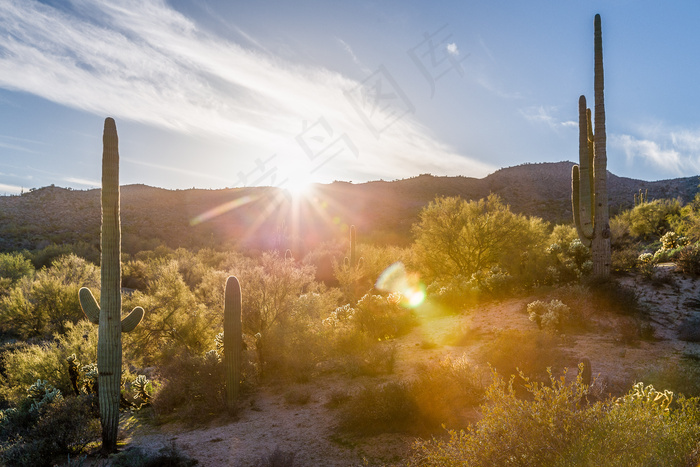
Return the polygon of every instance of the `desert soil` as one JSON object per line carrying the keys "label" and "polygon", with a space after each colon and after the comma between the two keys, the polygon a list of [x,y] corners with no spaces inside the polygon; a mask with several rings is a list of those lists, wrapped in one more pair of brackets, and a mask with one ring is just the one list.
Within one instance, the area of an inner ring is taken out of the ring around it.
{"label": "desert soil", "polygon": [[[397,434],[389,434],[363,439],[340,434],[336,430],[336,410],[325,407],[333,392],[357,390],[371,378],[360,377],[352,379],[332,373],[297,387],[311,394],[311,400],[304,405],[291,405],[285,402],[285,394],[296,387],[262,387],[249,399],[244,401],[238,420],[228,424],[214,423],[206,428],[190,429],[180,426],[140,427],[132,434],[129,444],[154,452],[172,443],[203,466],[252,466],[276,449],[294,454],[294,466],[348,466],[396,464],[408,455],[414,437]],[[677,340],[677,328],[681,321],[697,312],[693,305],[700,289],[700,281],[682,277],[674,272],[671,264],[658,268],[657,274],[672,276],[672,283],[655,288],[635,277],[624,278],[623,282],[637,289],[640,297],[650,308],[654,339],[627,344],[619,338],[619,330],[627,325],[624,317],[604,315],[592,313],[592,319],[596,320],[596,331],[569,337],[566,347],[573,358],[589,357],[601,391],[629,388],[636,377],[650,367],[671,364],[684,354],[700,352],[698,345]],[[481,342],[502,329],[531,329],[535,326],[528,318],[524,307],[535,298],[527,297],[490,303],[463,315],[435,317],[425,321],[408,335],[397,340],[397,362],[394,374],[383,378],[409,378],[418,362],[436,362],[448,355],[474,357]],[[475,344],[457,347],[440,344],[461,325],[477,330],[481,337]]]}

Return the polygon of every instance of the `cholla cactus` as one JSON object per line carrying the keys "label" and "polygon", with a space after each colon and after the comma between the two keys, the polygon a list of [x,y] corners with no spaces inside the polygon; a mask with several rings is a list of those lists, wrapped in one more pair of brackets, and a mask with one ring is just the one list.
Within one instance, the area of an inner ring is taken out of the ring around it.
{"label": "cholla cactus", "polygon": [[662,245],[662,249],[667,250],[678,248],[687,245],[689,242],[688,237],[680,236],[676,233],[672,231],[669,231],[660,238]]}
{"label": "cholla cactus", "polygon": [[658,410],[663,413],[669,412],[669,407],[673,400],[674,392],[665,389],[663,392],[657,391],[651,384],[645,387],[643,382],[637,382],[627,395],[617,399],[617,404],[628,403],[639,403]]}
{"label": "cholla cactus", "polygon": [[553,332],[559,330],[564,323],[568,318],[570,314],[570,308],[562,302],[558,300],[553,300],[548,303],[538,300],[527,305],[527,311],[529,315],[529,319],[534,322],[540,327],[546,330]]}
{"label": "cholla cactus", "polygon": [[79,384],[80,372],[80,363],[77,359],[76,354],[72,354],[65,360],[67,360],[69,367],[68,369],[72,387],[76,396],[80,394]]}
{"label": "cholla cactus", "polygon": [[145,375],[138,375],[132,383],[132,387],[136,390],[137,395],[143,402],[144,404],[149,403],[151,398],[150,393],[152,389],[151,383]]}
{"label": "cholla cactus", "polygon": [[82,390],[88,394],[93,394],[97,392],[98,388],[98,368],[96,363],[92,363],[83,366],[80,371],[83,375],[82,384]]}
{"label": "cholla cactus", "polygon": [[61,391],[46,381],[38,379],[36,383],[32,384],[27,390],[28,395],[32,402],[30,408],[30,412],[40,412],[44,406],[63,399]]}

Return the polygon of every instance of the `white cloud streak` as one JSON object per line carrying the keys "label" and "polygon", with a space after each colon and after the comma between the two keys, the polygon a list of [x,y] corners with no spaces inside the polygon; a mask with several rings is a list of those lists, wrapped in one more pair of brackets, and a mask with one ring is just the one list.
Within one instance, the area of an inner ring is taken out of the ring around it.
{"label": "white cloud streak", "polygon": [[6,194],[20,194],[23,188],[18,186],[0,183],[0,192],[2,192]]}
{"label": "white cloud streak", "polygon": [[369,178],[398,178],[428,171],[436,174],[484,176],[495,167],[462,156],[434,139],[428,130],[407,115],[378,136],[370,131],[343,93],[355,89],[359,83],[322,67],[302,67],[262,52],[249,50],[210,34],[160,0],[126,0],[119,3],[105,0],[72,0],[64,11],[30,0],[7,0],[0,3],[0,87],[31,93],[64,105],[100,115],[127,119],[188,134],[227,139],[243,148],[255,148],[259,155],[283,150],[299,160],[308,158],[293,139],[301,132],[302,122],[325,118],[336,134],[346,134],[358,148],[360,156],[357,160],[337,158],[328,164],[334,179],[349,171],[366,172]]}
{"label": "white cloud streak", "polygon": [[637,164],[644,164],[652,166],[658,173],[663,173],[673,176],[687,176],[697,173],[700,166],[700,131],[681,130],[681,131],[656,132],[660,135],[656,139],[660,141],[636,137],[628,134],[612,135],[607,139],[613,147],[622,150],[626,156],[628,165]]}
{"label": "white cloud streak", "polygon": [[572,121],[561,121],[555,117],[558,109],[552,106],[534,106],[523,109],[520,109],[520,114],[527,120],[535,124],[543,124],[551,128],[555,129],[563,127],[567,128],[572,127],[577,127],[579,123]]}
{"label": "white cloud streak", "polygon": [[88,180],[79,178],[71,177],[66,177],[68,178],[64,178],[64,181],[75,184],[80,185],[87,186],[95,188],[101,186],[101,181],[97,180]]}

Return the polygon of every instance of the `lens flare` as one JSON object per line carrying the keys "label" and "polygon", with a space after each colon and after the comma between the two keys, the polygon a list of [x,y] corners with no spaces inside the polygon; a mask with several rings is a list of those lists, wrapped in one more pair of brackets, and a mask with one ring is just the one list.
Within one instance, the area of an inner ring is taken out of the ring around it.
{"label": "lens flare", "polygon": [[408,274],[403,263],[399,261],[391,265],[381,273],[375,285],[378,290],[400,294],[402,298],[401,303],[404,306],[410,308],[416,308],[424,302],[426,296],[425,287],[420,281],[417,274]]}
{"label": "lens flare", "polygon": [[246,195],[223,204],[209,210],[197,216],[190,220],[190,225],[193,226],[197,225],[227,212],[254,201],[253,197]]}

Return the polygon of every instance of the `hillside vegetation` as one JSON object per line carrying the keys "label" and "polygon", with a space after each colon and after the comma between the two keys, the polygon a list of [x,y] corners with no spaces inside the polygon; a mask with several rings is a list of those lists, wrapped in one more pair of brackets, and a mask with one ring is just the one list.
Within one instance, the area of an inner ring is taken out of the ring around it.
{"label": "hillside vegetation", "polygon": [[[259,250],[213,241],[206,247],[175,248],[159,243],[151,248],[144,236],[150,225],[136,220],[151,208],[148,188],[138,187],[146,201],[137,205],[125,194],[125,243],[133,245],[123,264],[123,308],[144,307],[145,320],[123,338],[122,406],[127,418],[145,425],[236,423],[236,417],[255,417],[255,404],[269,390],[280,392],[287,405],[301,407],[319,400],[313,391],[329,379],[342,382],[324,396],[323,416],[335,420],[329,437],[341,446],[394,433],[417,440],[412,450],[395,455],[374,454],[372,462],[419,465],[686,465],[700,461],[700,396],[697,310],[692,301],[674,303],[682,322],[667,324],[652,300],[641,300],[640,290],[681,292],[680,282],[700,272],[700,198],[645,200],[612,218],[614,279],[605,283],[589,282],[590,254],[570,227],[514,211],[496,194],[475,200],[440,196],[418,207],[408,242],[391,246],[373,240],[377,234],[357,226],[358,249],[352,257],[349,232],[329,217],[326,235],[336,234],[303,254],[284,248],[290,240],[284,229],[275,230],[277,248]],[[92,227],[85,223],[84,237],[66,238],[77,242],[0,253],[0,404],[0,456],[7,465],[48,465],[91,450],[98,437],[95,408],[97,327],[84,319],[77,297],[81,285],[99,294],[99,268]],[[226,415],[221,339],[225,281],[234,274],[242,285],[243,335],[242,399],[237,414]],[[50,228],[28,232],[40,244],[59,232],[77,232],[48,219],[52,198],[82,198],[71,210],[92,212],[91,193],[45,189],[8,199],[44,206]],[[672,358],[674,363],[645,370],[643,383],[635,384],[640,371],[608,373],[597,379],[590,367],[616,366],[609,356],[627,353]],[[160,214],[165,238],[177,231],[193,239],[209,228],[213,236],[225,230],[221,217],[192,226],[183,211],[176,217]],[[431,328],[451,318],[455,328],[431,339]],[[516,304],[516,315],[497,313],[499,303]],[[162,206],[172,196],[187,198],[188,192],[160,192]],[[431,183],[434,177],[420,177],[394,184]],[[672,261],[677,275],[661,272]],[[190,212],[204,212],[205,204],[198,204]],[[180,451],[158,454],[184,458]],[[406,210],[410,200],[397,195]],[[228,233],[243,227],[229,224]],[[154,454],[139,451],[142,460]]]}

